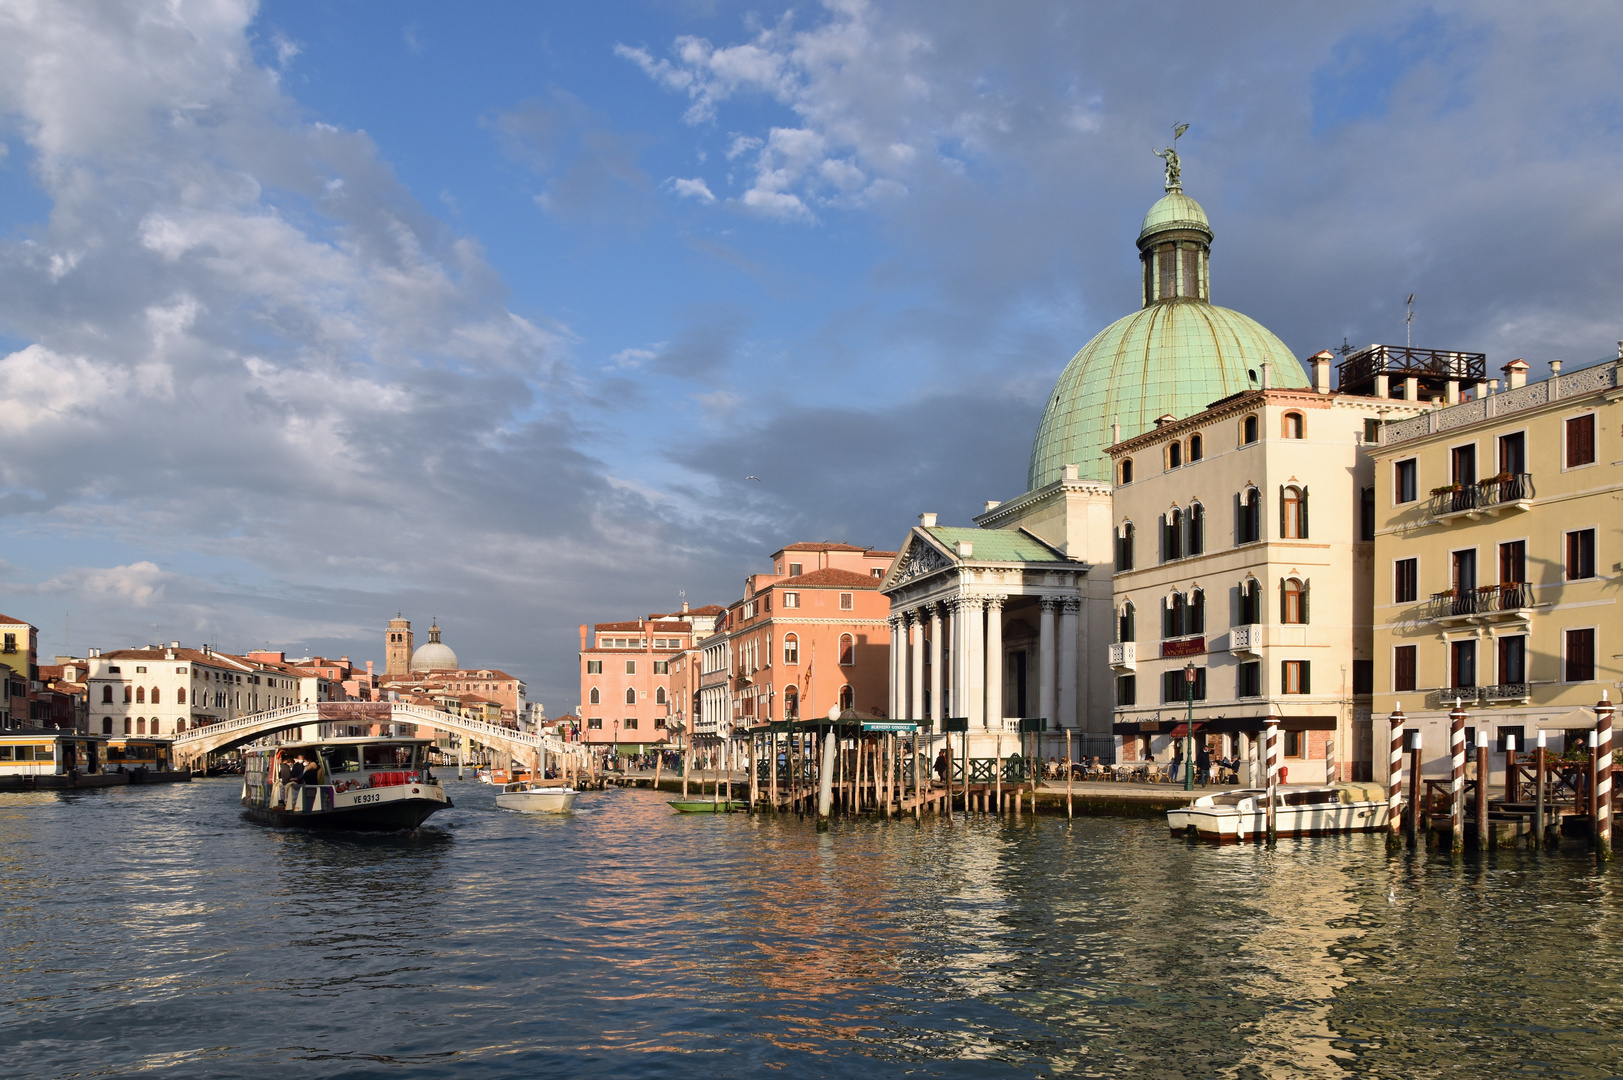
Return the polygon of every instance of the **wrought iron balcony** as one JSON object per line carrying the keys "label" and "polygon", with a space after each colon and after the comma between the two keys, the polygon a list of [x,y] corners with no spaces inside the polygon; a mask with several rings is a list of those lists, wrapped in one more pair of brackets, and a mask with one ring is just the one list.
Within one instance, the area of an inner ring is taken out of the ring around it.
{"label": "wrought iron balcony", "polygon": [[1432,490],[1429,508],[1431,518],[1438,521],[1473,519],[1481,516],[1528,509],[1535,494],[1530,473],[1505,473],[1477,483],[1452,485]]}
{"label": "wrought iron balcony", "polygon": [[1532,605],[1532,589],[1527,583],[1507,583],[1463,590],[1450,590],[1432,595],[1427,608],[1426,618],[1440,622],[1486,622],[1506,618],[1524,618]]}
{"label": "wrought iron balcony", "polygon": [[1230,651],[1236,654],[1257,655],[1262,647],[1264,626],[1257,624],[1248,624],[1230,627]]}
{"label": "wrought iron balcony", "polygon": [[1496,684],[1480,687],[1479,702],[1483,704],[1512,702],[1517,703],[1526,703],[1530,697],[1530,689],[1527,683],[1514,683],[1510,684]]}
{"label": "wrought iron balcony", "polygon": [[1136,642],[1121,642],[1110,644],[1110,665],[1114,670],[1130,672],[1136,670]]}
{"label": "wrought iron balcony", "polygon": [[1507,704],[1525,704],[1530,696],[1530,687],[1524,683],[1479,686],[1438,688],[1427,693],[1427,707],[1433,709],[1450,709],[1458,699],[1462,705],[1469,707],[1482,707]]}

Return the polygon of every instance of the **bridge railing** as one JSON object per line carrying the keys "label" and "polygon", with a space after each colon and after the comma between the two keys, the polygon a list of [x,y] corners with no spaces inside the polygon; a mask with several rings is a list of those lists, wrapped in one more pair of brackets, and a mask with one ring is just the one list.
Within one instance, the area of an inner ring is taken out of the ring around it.
{"label": "bridge railing", "polygon": [[[174,737],[173,744],[179,746],[223,733],[259,727],[286,718],[303,715],[308,718],[304,722],[319,723],[319,715],[312,704],[300,704],[241,716],[234,719],[195,727]],[[300,726],[295,723],[287,726]]]}

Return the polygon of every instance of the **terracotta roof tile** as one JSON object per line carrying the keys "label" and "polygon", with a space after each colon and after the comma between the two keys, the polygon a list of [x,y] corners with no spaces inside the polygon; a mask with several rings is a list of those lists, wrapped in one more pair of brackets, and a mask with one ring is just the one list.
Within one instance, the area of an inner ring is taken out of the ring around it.
{"label": "terracotta roof tile", "polygon": [[813,586],[877,589],[881,583],[881,579],[872,576],[838,568],[826,568],[793,577],[783,579],[776,584],[786,587]]}

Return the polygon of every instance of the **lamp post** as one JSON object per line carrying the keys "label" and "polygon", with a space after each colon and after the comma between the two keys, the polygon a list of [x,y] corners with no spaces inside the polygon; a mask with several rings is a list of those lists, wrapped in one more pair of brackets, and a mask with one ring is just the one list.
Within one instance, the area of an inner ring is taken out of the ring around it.
{"label": "lamp post", "polygon": [[1185,791],[1194,791],[1194,770],[1195,764],[1193,730],[1193,695],[1196,678],[1196,668],[1191,659],[1185,666],[1184,677],[1186,688],[1187,713],[1184,768],[1185,773],[1184,786]]}

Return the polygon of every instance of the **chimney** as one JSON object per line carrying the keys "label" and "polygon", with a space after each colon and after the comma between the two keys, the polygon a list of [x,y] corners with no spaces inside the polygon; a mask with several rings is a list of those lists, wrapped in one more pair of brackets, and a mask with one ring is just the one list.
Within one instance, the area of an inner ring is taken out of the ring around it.
{"label": "chimney", "polygon": [[181,645],[180,641],[176,640],[169,641],[169,649],[179,649]]}
{"label": "chimney", "polygon": [[1530,366],[1523,359],[1519,358],[1505,365],[1501,369],[1506,376],[1505,383],[1507,389],[1514,389],[1524,386]]}
{"label": "chimney", "polygon": [[373,675],[373,671],[374,661],[370,660],[365,661],[367,674],[369,677]]}
{"label": "chimney", "polygon": [[1076,464],[1065,464],[1062,468],[1062,479],[1066,481],[1075,481],[1079,480],[1079,466]]}
{"label": "chimney", "polygon": [[587,626],[584,624],[579,624],[579,638],[581,650],[585,650],[587,646]]}
{"label": "chimney", "polygon": [[919,518],[921,527],[926,528],[934,528],[937,524],[937,513],[920,513]]}
{"label": "chimney", "polygon": [[[1119,417],[1113,419],[1112,428],[1112,445],[1121,442],[1121,426],[1119,421]],[[1623,343],[1620,343],[1620,355],[1623,355]]]}
{"label": "chimney", "polygon": [[1312,356],[1315,392],[1322,394],[1327,394],[1331,393],[1330,378],[1330,366],[1334,355],[1328,351],[1322,351]]}
{"label": "chimney", "polygon": [[174,660],[176,657],[173,647],[165,650],[165,660]]}
{"label": "chimney", "polygon": [[681,607],[682,614],[687,614],[689,611],[689,605],[687,601],[683,600]]}
{"label": "chimney", "polygon": [[1265,391],[1271,389],[1271,362],[1265,359],[1261,362],[1260,367],[1261,373],[1260,388]]}
{"label": "chimney", "polygon": [[959,540],[956,544],[956,554],[961,558],[969,558],[973,556],[973,542],[968,540]]}

